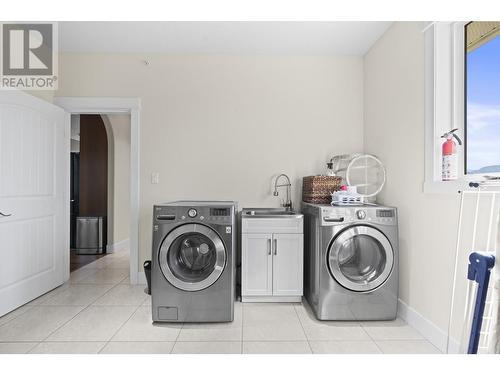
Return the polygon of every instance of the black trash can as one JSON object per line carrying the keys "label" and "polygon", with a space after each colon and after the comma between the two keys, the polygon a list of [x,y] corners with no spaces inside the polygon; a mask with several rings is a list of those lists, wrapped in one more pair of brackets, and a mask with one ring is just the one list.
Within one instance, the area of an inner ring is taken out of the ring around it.
{"label": "black trash can", "polygon": [[150,260],[146,260],[143,265],[146,278],[147,282],[147,294],[150,295],[151,295],[151,262]]}

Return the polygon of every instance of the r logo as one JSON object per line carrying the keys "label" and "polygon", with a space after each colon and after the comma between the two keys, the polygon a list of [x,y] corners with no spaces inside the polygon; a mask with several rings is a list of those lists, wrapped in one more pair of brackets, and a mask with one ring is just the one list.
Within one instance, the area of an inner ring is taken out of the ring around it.
{"label": "r logo", "polygon": [[2,74],[5,76],[48,76],[53,75],[53,25],[49,23],[45,24],[29,24],[25,23],[15,24],[3,24],[2,34],[3,34],[2,46],[3,50],[2,67],[3,65]]}

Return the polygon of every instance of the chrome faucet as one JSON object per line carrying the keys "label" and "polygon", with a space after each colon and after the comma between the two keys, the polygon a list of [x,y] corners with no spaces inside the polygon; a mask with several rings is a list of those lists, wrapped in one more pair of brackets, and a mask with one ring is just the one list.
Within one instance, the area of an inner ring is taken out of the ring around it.
{"label": "chrome faucet", "polygon": [[[281,174],[276,178],[274,186],[274,191],[273,195],[275,196],[279,196],[278,189],[280,187],[286,187],[286,201],[281,205],[287,209],[287,211],[291,211],[292,209],[291,192],[291,183],[289,177],[285,174]],[[278,184],[279,180],[283,177],[286,178],[287,183]]]}

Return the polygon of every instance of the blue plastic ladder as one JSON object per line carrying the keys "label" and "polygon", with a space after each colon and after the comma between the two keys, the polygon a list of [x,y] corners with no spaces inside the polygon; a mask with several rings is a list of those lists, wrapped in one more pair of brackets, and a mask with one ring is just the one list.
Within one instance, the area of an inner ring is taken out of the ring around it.
{"label": "blue plastic ladder", "polygon": [[483,252],[474,252],[470,254],[469,259],[468,273],[467,278],[478,283],[476,299],[469,343],[467,354],[477,354],[479,343],[485,305],[491,271],[495,263],[495,257],[489,253]]}

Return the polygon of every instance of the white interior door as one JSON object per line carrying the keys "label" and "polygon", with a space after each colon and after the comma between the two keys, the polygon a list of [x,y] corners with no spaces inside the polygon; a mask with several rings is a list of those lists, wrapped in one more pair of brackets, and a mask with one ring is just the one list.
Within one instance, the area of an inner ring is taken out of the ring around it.
{"label": "white interior door", "polygon": [[4,215],[0,215],[0,316],[22,305],[56,287],[69,279],[69,116],[61,108],[22,92],[14,91],[0,91],[0,212]]}

